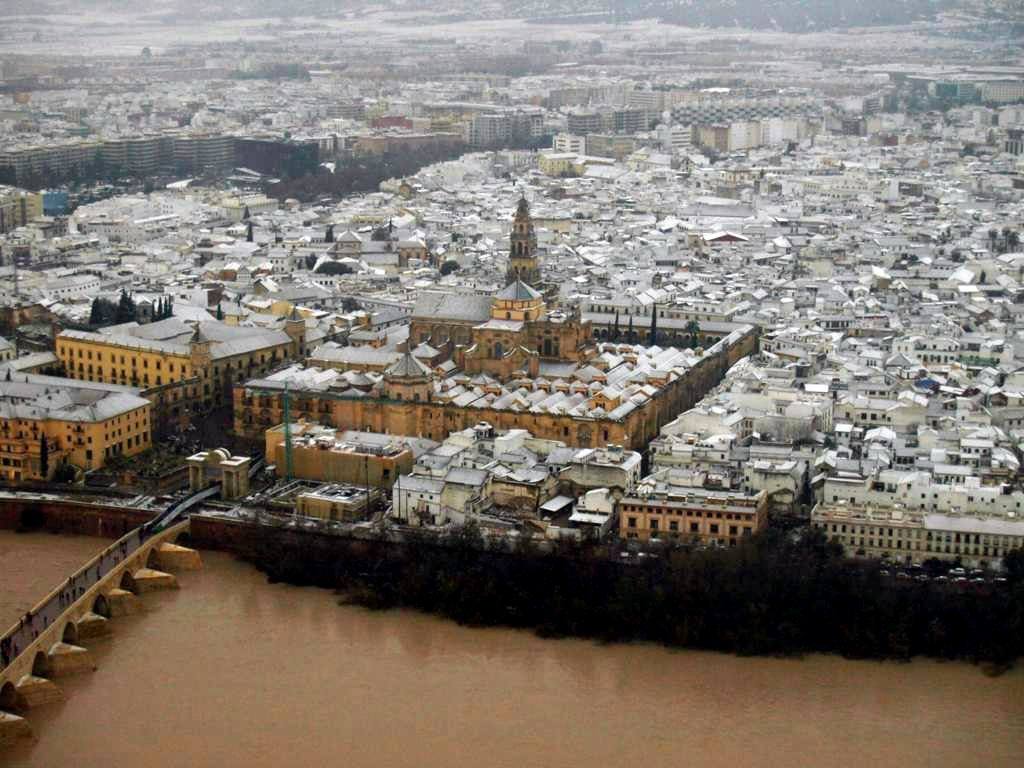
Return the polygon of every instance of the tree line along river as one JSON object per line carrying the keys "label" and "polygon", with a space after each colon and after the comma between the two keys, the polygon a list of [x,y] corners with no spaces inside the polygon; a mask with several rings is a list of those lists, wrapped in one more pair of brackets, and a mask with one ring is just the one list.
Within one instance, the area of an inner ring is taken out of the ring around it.
{"label": "tree line along river", "polygon": [[[182,590],[143,596],[147,612],[115,620],[111,638],[92,642],[98,671],[60,681],[67,701],[28,713],[36,737],[0,755],[0,765],[18,767],[72,765],[85,768],[131,763],[156,768],[189,765],[268,767],[323,765],[374,766],[572,766],[606,764],[772,766],[1020,766],[1024,752],[1024,671],[1017,669],[993,679],[969,664],[916,661],[907,664],[853,661],[817,655],[801,659],[747,658],[642,645],[602,645],[578,639],[549,640],[516,630],[467,628],[426,615],[405,611],[373,612],[340,604],[330,591],[269,583],[256,569],[221,553],[203,553],[205,570],[180,575]],[[0,624],[6,625],[107,542],[92,539],[0,532]]]}

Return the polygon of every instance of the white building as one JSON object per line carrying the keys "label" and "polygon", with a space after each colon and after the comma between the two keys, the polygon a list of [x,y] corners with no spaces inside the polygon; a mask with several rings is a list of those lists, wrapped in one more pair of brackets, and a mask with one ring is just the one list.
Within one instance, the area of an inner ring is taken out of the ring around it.
{"label": "white building", "polygon": [[586,154],[586,137],[567,133],[560,133],[555,135],[553,142],[553,150],[557,153],[569,153],[579,155]]}

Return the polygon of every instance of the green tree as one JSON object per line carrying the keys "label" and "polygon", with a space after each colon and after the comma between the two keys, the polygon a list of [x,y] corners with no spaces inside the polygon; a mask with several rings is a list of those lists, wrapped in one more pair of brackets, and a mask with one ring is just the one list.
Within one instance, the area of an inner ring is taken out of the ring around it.
{"label": "green tree", "polygon": [[611,340],[618,343],[620,335],[619,318],[619,312],[620,311],[616,310],[614,318],[614,322],[611,334]]}
{"label": "green tree", "polygon": [[89,324],[93,326],[101,326],[104,320],[103,313],[103,308],[99,297],[94,297],[91,307]]}
{"label": "green tree", "polygon": [[457,261],[453,260],[447,260],[441,265],[440,274],[443,276],[459,271],[460,267]]}
{"label": "green tree", "polygon": [[72,466],[65,461],[62,461],[55,472],[52,481],[60,483],[70,483],[75,480],[76,474],[73,466]]}
{"label": "green tree", "polygon": [[136,310],[135,303],[125,288],[121,293],[116,312],[115,322],[118,324],[132,322],[136,317]]}
{"label": "green tree", "polygon": [[335,275],[342,275],[352,273],[352,268],[348,265],[340,262],[328,260],[319,266],[316,271],[318,274]]}
{"label": "green tree", "polygon": [[220,302],[219,301],[216,310],[216,318],[219,322],[224,320],[224,313]]}
{"label": "green tree", "polygon": [[1006,573],[1008,580],[1014,583],[1024,582],[1024,548],[1017,548],[1006,553],[1003,559],[1003,567]]}
{"label": "green tree", "polygon": [[649,337],[649,346],[656,346],[657,342],[657,308],[652,306],[652,316]]}
{"label": "green tree", "polygon": [[685,333],[689,336],[691,349],[697,347],[699,344],[700,324],[694,320],[690,320],[685,327]]}
{"label": "green tree", "polygon": [[1014,230],[1007,230],[1005,238],[1006,246],[1007,251],[1015,252],[1019,248],[1020,242],[1020,236],[1018,232]]}

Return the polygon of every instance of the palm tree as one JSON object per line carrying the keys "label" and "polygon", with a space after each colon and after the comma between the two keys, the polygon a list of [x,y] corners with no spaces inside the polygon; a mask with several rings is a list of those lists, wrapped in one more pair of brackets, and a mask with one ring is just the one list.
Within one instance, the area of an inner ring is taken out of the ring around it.
{"label": "palm tree", "polygon": [[696,347],[699,345],[700,324],[695,320],[690,320],[685,327],[685,332],[690,338],[690,344],[691,348]]}

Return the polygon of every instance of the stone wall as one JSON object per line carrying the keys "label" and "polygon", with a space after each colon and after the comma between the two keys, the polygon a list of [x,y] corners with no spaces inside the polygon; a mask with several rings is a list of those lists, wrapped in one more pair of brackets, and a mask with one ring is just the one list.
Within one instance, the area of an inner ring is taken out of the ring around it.
{"label": "stone wall", "polygon": [[97,502],[23,496],[15,498],[0,498],[0,529],[16,530],[20,529],[41,530],[57,533],[98,536],[109,538],[117,538],[153,518],[157,513],[151,510],[103,505]]}

